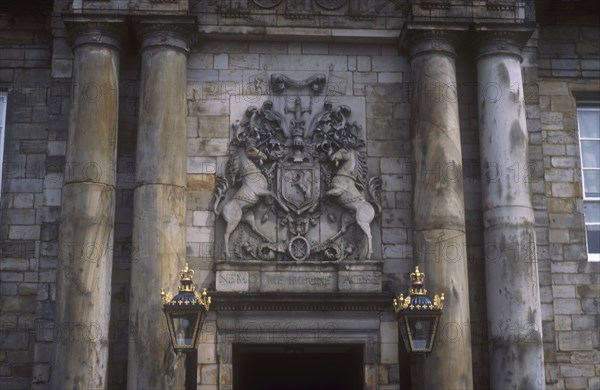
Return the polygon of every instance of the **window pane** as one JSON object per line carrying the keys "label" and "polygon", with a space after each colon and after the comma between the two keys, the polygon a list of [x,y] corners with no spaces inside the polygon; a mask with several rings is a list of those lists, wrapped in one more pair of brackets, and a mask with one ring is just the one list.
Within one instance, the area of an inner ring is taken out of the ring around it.
{"label": "window pane", "polygon": [[584,170],[584,175],[585,197],[588,198],[593,198],[600,197],[600,171],[596,170]]}
{"label": "window pane", "polygon": [[[2,178],[2,167],[4,163],[3,161],[4,143],[4,131],[6,111],[7,97],[7,92],[0,92],[0,178]],[[0,197],[1,195],[1,186],[2,184],[0,180]]]}
{"label": "window pane", "polygon": [[584,202],[584,208],[585,222],[586,224],[593,223],[600,223],[600,202]]}
{"label": "window pane", "polygon": [[600,167],[600,141],[581,141],[583,168],[596,168]]}
{"label": "window pane", "polygon": [[587,225],[587,237],[588,253],[600,253],[600,225]]}
{"label": "window pane", "polygon": [[600,138],[600,110],[578,110],[578,117],[580,129],[580,133],[582,138]]}

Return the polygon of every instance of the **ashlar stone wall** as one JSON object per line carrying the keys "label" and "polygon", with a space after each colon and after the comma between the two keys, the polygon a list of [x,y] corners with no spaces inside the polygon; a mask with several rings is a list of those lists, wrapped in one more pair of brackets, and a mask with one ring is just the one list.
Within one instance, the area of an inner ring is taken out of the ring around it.
{"label": "ashlar stone wall", "polygon": [[60,160],[65,152],[65,133],[52,126],[53,120],[61,116],[65,109],[49,92],[54,85],[51,73],[52,42],[50,9],[41,3],[36,10],[23,6],[21,14],[0,14],[0,90],[8,92],[4,158],[3,164],[0,240],[0,386],[11,388],[28,388],[33,381],[44,380],[49,374],[47,363],[36,364],[37,342],[43,334],[43,319],[53,317],[54,288],[59,207],[61,196],[62,177]]}
{"label": "ashlar stone wall", "polygon": [[[189,56],[187,74],[187,151],[187,194],[187,257],[198,285],[215,289],[214,254],[221,250],[221,239],[215,235],[217,219],[211,207],[217,174],[223,174],[228,155],[233,104],[252,105],[251,96],[268,94],[267,76],[276,71],[301,80],[315,73],[326,73],[329,82],[323,97],[364,99],[369,173],[383,177],[382,216],[377,220],[376,257],[383,260],[383,291],[393,292],[405,291],[414,256],[411,216],[413,180],[409,123],[411,95],[411,78],[407,59],[394,43],[373,44],[304,42],[300,41],[218,40],[207,32],[216,25],[224,34],[239,24],[251,22],[227,12],[231,7],[200,9],[205,2],[195,2],[195,11],[208,26]],[[55,337],[67,337],[73,329],[55,329],[54,318],[62,182],[74,167],[64,167],[71,94],[71,48],[61,19],[51,17],[50,8],[41,8],[26,15],[1,14],[0,19],[0,89],[9,91],[3,174],[0,233],[0,387],[49,389]],[[586,259],[576,104],[579,96],[595,96],[600,88],[600,28],[572,17],[567,24],[545,21],[523,50],[523,71],[529,145],[529,166],[516,168],[517,179],[529,179],[535,213],[547,386],[559,389],[600,389],[599,289],[600,264]],[[139,85],[139,45],[130,40],[121,59],[118,155],[110,334],[109,389],[125,386],[129,335],[137,330],[129,328],[129,288],[132,248],[133,200]],[[487,332],[493,324],[487,323],[481,194],[476,77],[473,56],[465,47],[458,52],[457,71],[465,198],[471,324],[460,324],[459,332],[469,332],[472,339],[474,382],[477,389],[489,386]],[[398,352],[398,337],[394,315],[387,313],[369,324],[374,337],[369,340],[369,362],[365,367],[365,379],[370,388],[391,389],[405,383],[409,360]],[[490,13],[507,20],[533,16],[529,1],[512,8],[501,0],[475,6],[429,2],[427,6],[412,1],[409,12],[421,20],[475,18]],[[231,383],[231,365],[225,362],[219,343],[219,318],[213,311],[208,318],[198,354],[198,380],[200,389],[227,388]],[[282,25],[293,24],[316,27],[320,19],[290,19],[291,12],[282,5],[272,18],[266,10],[250,31],[259,36],[270,19]],[[386,5],[396,16],[389,19],[389,28],[401,28],[406,9]],[[454,329],[441,329],[440,337],[457,337]],[[187,9],[183,1],[169,4],[180,12]],[[323,15],[329,28],[340,19]],[[157,2],[136,2],[149,7],[160,7]],[[350,22],[367,28],[371,20]]]}
{"label": "ashlar stone wall", "polygon": [[543,202],[548,216],[546,222],[549,247],[549,252],[540,265],[540,277],[542,304],[544,316],[544,338],[547,382],[550,388],[565,389],[600,389],[600,339],[597,331],[599,327],[600,263],[588,261],[583,211],[580,150],[576,108],[578,99],[595,100],[600,101],[600,28],[587,25],[586,19],[578,19],[581,25],[576,21],[563,25],[543,25],[539,32],[539,57],[538,61],[539,93],[539,109],[545,185]]}
{"label": "ashlar stone wall", "polygon": [[[234,105],[244,106],[239,112],[256,103],[251,99],[260,94],[268,95],[268,81],[271,73],[282,73],[294,79],[304,79],[315,73],[326,73],[328,83],[318,103],[323,104],[325,98],[342,103],[345,97],[361,97],[365,105],[369,175],[382,175],[383,183],[382,201],[384,209],[381,219],[381,238],[374,250],[375,258],[384,260],[384,290],[395,291],[406,286],[405,275],[412,271],[410,247],[411,190],[410,137],[408,123],[409,107],[408,90],[402,82],[408,78],[409,67],[406,58],[400,55],[397,46],[287,42],[201,41],[191,53],[188,63],[188,214],[187,239],[188,261],[195,270],[199,285],[215,287],[213,258],[222,252],[222,237],[215,237],[215,217],[211,201],[215,183],[215,174],[223,174],[229,151],[231,123],[239,118],[231,118],[230,108]],[[379,335],[375,340],[376,364],[367,368],[366,380],[374,386],[395,388],[399,382],[399,371],[397,347],[397,333],[393,317],[382,319]],[[218,382],[226,388],[231,379],[227,364],[217,364],[224,359],[217,347],[217,318],[212,314],[206,324],[207,334],[202,342],[198,357],[200,388],[213,389]]]}

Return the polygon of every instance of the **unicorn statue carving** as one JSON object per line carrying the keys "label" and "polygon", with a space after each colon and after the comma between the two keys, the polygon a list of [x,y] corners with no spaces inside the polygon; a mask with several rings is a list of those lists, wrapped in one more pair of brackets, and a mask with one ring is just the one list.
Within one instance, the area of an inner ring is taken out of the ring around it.
{"label": "unicorn statue carving", "polygon": [[[326,196],[337,197],[338,202],[341,206],[354,212],[356,224],[361,228],[365,235],[367,240],[367,253],[366,258],[370,259],[372,255],[372,237],[370,225],[376,214],[373,205],[367,201],[361,191],[364,187],[366,179],[366,160],[364,154],[356,150],[340,148],[330,158],[338,168],[331,180],[330,189],[326,192]],[[369,180],[368,185],[369,193],[372,199],[378,199],[378,196],[374,196],[376,191],[380,190],[380,177],[374,177]],[[342,223],[341,230],[330,239],[332,240],[345,233],[347,226]],[[373,203],[377,209],[378,215],[381,211],[381,207],[375,200]]]}
{"label": "unicorn statue carving", "polygon": [[[285,212],[290,210],[279,201],[276,195],[269,190],[268,181],[254,161],[255,159],[260,164],[267,159],[266,155],[254,146],[246,148],[240,148],[228,161],[226,169],[226,178],[217,178],[214,208],[216,216],[222,213],[227,225],[224,236],[225,254],[226,258],[230,258],[229,245],[229,239],[232,233],[237,227],[244,216],[244,220],[254,232],[267,242],[274,242],[271,238],[258,230],[253,212],[245,213],[243,212],[259,202],[261,197],[269,196],[274,198]],[[241,181],[241,186],[220,210],[220,203],[227,198],[228,189]]]}

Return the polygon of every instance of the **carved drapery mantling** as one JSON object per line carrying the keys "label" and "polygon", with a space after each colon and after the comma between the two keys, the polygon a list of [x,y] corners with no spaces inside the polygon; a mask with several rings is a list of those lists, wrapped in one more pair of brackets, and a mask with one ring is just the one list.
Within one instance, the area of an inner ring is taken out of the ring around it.
{"label": "carved drapery mantling", "polygon": [[317,105],[320,97],[316,96],[323,88],[326,76],[318,74],[303,81],[294,81],[280,74],[272,74],[271,79],[273,91],[282,91],[287,85],[309,91],[307,96],[276,96],[258,106],[248,106],[243,117],[232,124],[232,153],[227,163],[225,175],[217,178],[214,211],[223,218],[224,256],[230,259],[249,259],[273,261],[284,260],[304,261],[309,260],[336,261],[347,259],[370,258],[372,254],[372,237],[370,225],[379,209],[380,178],[368,178],[363,127],[354,120],[351,107],[344,104],[335,105],[329,100]]}

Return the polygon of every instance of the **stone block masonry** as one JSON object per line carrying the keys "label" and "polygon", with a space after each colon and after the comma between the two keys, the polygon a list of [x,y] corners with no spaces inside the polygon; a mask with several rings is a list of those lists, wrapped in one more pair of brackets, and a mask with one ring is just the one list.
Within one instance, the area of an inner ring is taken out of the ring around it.
{"label": "stone block masonry", "polygon": [[547,383],[552,388],[598,388],[598,353],[600,345],[597,335],[597,306],[588,305],[589,297],[600,298],[600,293],[594,286],[600,283],[600,264],[587,261],[586,250],[584,218],[582,211],[582,191],[579,140],[576,109],[579,96],[594,96],[600,88],[598,77],[598,66],[592,69],[599,57],[600,28],[580,25],[550,26],[541,27],[538,66],[539,105],[536,109],[540,111],[543,156],[545,208],[548,216],[546,227],[549,238],[547,257],[540,264],[540,285],[548,286],[548,294],[543,303],[544,345],[546,365]]}
{"label": "stone block masonry", "polygon": [[41,7],[36,13],[28,18],[3,15],[0,19],[3,37],[14,37],[0,42],[0,90],[8,92],[7,110],[4,139],[4,155],[0,193],[2,197],[0,215],[0,350],[0,387],[29,388],[32,382],[43,381],[49,377],[49,367],[36,355],[35,347],[40,339],[40,329],[45,320],[52,318],[55,295],[57,233],[59,218],[56,200],[60,201],[60,190],[62,178],[60,173],[52,175],[47,168],[53,158],[64,156],[64,151],[56,150],[51,143],[60,141],[64,134],[46,131],[50,108],[49,90],[52,85],[50,66],[51,51],[47,44],[51,39],[51,33],[47,27],[50,19],[48,11]]}
{"label": "stone block masonry", "polygon": [[[409,151],[408,100],[402,93],[401,81],[409,73],[409,66],[396,47],[384,45],[370,45],[364,48],[349,44],[263,43],[223,41],[217,42],[202,41],[192,50],[188,64],[188,163],[187,167],[188,195],[188,214],[192,215],[187,224],[187,259],[191,266],[200,271],[199,284],[215,286],[219,291],[253,291],[259,284],[262,291],[305,291],[308,286],[315,291],[332,291],[362,288],[351,283],[351,279],[360,282],[355,275],[301,273],[300,275],[276,272],[219,271],[214,275],[213,254],[222,252],[221,243],[213,234],[214,214],[209,201],[212,197],[216,174],[223,175],[229,148],[231,124],[243,118],[233,115],[232,110],[241,113],[251,104],[260,105],[255,99],[271,94],[268,81],[271,73],[283,73],[295,79],[305,79],[315,73],[325,73],[329,82],[322,97],[318,95],[314,104],[321,106],[326,98],[335,101],[352,96],[361,98],[366,110],[366,127],[368,140],[369,172],[373,174],[386,173],[386,177],[382,197],[392,201],[385,205],[387,214],[397,208],[396,198],[407,210],[410,206],[411,172],[395,162],[398,150]],[[384,283],[386,289],[397,290],[405,278],[395,276],[397,269],[392,263],[401,263],[403,272],[411,272],[406,250],[402,250],[395,258],[390,258],[387,276],[383,280],[378,272],[367,287],[378,291]],[[397,387],[399,379],[394,373],[398,371],[397,358],[387,358],[380,366],[381,375],[376,375],[374,382]],[[217,365],[208,361],[199,361],[199,380],[202,386],[211,386],[217,379],[211,374]],[[407,241],[410,234],[407,224],[402,228],[393,228]],[[393,356],[390,341],[386,337],[384,356]],[[393,242],[386,241],[386,245],[375,248],[373,252],[382,254]],[[210,349],[217,348],[216,340],[203,346]],[[229,365],[220,363],[221,377]],[[226,374],[221,380],[229,382]]]}
{"label": "stone block masonry", "polygon": [[[87,130],[104,128],[110,115],[92,115],[79,126],[69,125],[71,109],[77,113],[97,89],[77,83],[82,64],[64,25],[68,11],[123,16],[132,25],[150,14],[194,15],[201,38],[191,47],[187,65],[166,58],[183,56],[183,52],[164,54],[164,45],[172,36],[163,32],[148,44],[151,58],[142,59],[140,42],[129,28],[120,56],[118,104],[113,162],[102,168],[102,179],[110,179],[115,199],[108,199],[115,216],[107,251],[112,253],[112,271],[104,270],[106,300],[96,300],[104,308],[102,333],[109,351],[106,387],[135,387],[136,376],[146,370],[128,350],[153,329],[133,325],[139,312],[130,314],[132,290],[144,290],[132,302],[149,313],[156,291],[156,270],[146,272],[141,249],[155,251],[145,257],[189,262],[196,283],[224,294],[298,293],[312,288],[322,294],[406,291],[406,277],[423,247],[413,229],[424,221],[413,213],[413,196],[427,180],[443,184],[447,166],[438,166],[418,176],[412,155],[423,150],[413,144],[416,114],[410,111],[420,67],[411,71],[408,53],[397,48],[405,20],[482,26],[489,21],[521,27],[534,18],[538,27],[521,51],[522,88],[510,86],[507,93],[522,93],[524,117],[518,117],[529,156],[519,152],[508,183],[524,178],[530,198],[530,220],[537,245],[524,247],[527,254],[536,249],[538,282],[531,274],[530,288],[539,287],[541,326],[525,334],[526,348],[542,340],[546,389],[599,389],[598,297],[600,265],[587,260],[576,106],[583,100],[594,100],[600,87],[600,34],[595,15],[580,2],[558,1],[552,10],[544,2],[481,1],[470,4],[445,1],[308,1],[298,2],[254,1],[88,1],[36,4],[7,0],[0,5],[0,91],[9,91],[0,208],[0,388],[49,389],[63,369],[55,363],[55,343],[89,341],[96,322],[80,320],[70,327],[54,311],[63,312],[65,290],[56,283],[69,286],[81,273],[65,271],[59,260],[72,246],[58,240],[74,229],[81,216],[99,211],[98,206],[71,209],[85,192],[68,189],[93,179],[100,149],[103,131],[94,131],[94,140],[73,147]],[[315,269],[268,264],[266,268],[215,265],[215,253],[222,253],[219,220],[212,207],[217,175],[224,175],[230,150],[231,126],[244,109],[274,94],[268,82],[271,73],[282,73],[298,81],[320,72],[328,79],[322,98],[363,104],[369,175],[382,175],[382,217],[372,224],[375,258],[382,261],[379,268]],[[399,350],[396,320],[392,313],[305,312],[306,318],[280,308],[274,311],[249,310],[210,312],[198,353],[198,389],[230,389],[235,372],[230,341],[291,342],[290,328],[307,334],[324,325],[325,332],[308,341],[329,344],[332,336],[365,344],[365,387],[371,389],[398,389],[410,385],[410,364]],[[473,364],[473,388],[487,388],[497,373],[487,362],[495,357],[487,351],[498,321],[486,313],[490,302],[501,303],[485,277],[491,251],[484,243],[484,210],[491,205],[481,196],[486,181],[478,116],[500,106],[479,107],[474,42],[467,38],[458,44],[455,58],[464,203],[465,256],[468,269],[469,327]],[[431,95],[449,103],[451,88],[432,88]],[[148,150],[152,161],[172,157],[178,168],[169,163],[153,166],[141,157]],[[433,258],[449,254],[443,241],[428,253]],[[177,86],[182,103],[173,108],[170,87]],[[178,187],[166,195],[151,195],[154,187]],[[153,144],[148,134],[163,134],[165,140]],[[165,287],[175,288],[178,267],[168,270],[176,278]],[[510,78],[516,77],[516,62],[510,62]],[[95,164],[75,167],[74,158]],[[91,46],[99,50],[109,33]],[[155,73],[139,73],[150,62]],[[496,149],[510,138],[502,138],[491,144]],[[161,116],[178,119],[161,125]],[[148,243],[176,243],[154,248]],[[161,173],[159,180],[142,176]],[[483,78],[501,74],[483,71]],[[133,285],[131,268],[139,274]],[[412,383],[421,380],[413,369]],[[328,332],[332,322],[340,332]],[[178,63],[177,71],[163,70]],[[442,343],[450,338],[442,329]],[[99,100],[86,109],[98,109]],[[159,92],[147,87],[161,85]],[[338,9],[325,8],[336,2]]]}

